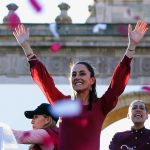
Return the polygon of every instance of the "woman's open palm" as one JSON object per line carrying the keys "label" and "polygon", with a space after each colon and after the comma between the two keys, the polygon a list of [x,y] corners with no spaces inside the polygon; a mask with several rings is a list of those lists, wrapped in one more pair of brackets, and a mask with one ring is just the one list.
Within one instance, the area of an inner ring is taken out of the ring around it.
{"label": "woman's open palm", "polygon": [[24,25],[22,24],[21,24],[16,27],[14,32],[13,33],[13,34],[20,45],[24,44],[22,43],[29,40],[29,28],[25,29]]}
{"label": "woman's open palm", "polygon": [[128,35],[129,41],[130,43],[134,43],[136,45],[142,40],[145,34],[148,30],[148,26],[146,22],[145,21],[141,21],[139,20],[136,25],[134,30],[132,32],[132,27],[129,23],[128,30]]}

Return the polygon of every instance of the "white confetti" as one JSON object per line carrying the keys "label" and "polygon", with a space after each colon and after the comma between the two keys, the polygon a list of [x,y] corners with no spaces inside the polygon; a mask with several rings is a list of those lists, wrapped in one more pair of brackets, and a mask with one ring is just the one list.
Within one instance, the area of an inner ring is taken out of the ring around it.
{"label": "white confetti", "polygon": [[66,117],[78,116],[81,112],[82,110],[81,104],[79,100],[70,100],[66,99],[68,100],[63,100],[56,102],[52,109],[52,113],[57,116]]}
{"label": "white confetti", "polygon": [[93,28],[93,33],[97,33],[101,30],[106,30],[107,26],[107,24],[96,24]]}
{"label": "white confetti", "polygon": [[60,38],[58,33],[57,30],[57,24],[56,23],[53,23],[49,24],[49,29],[55,38],[58,39]]}

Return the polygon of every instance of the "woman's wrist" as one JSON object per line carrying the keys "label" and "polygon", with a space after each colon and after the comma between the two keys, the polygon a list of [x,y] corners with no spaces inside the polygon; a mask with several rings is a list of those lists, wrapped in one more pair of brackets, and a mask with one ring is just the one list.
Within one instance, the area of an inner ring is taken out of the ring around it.
{"label": "woman's wrist", "polygon": [[33,53],[29,53],[31,54],[27,54],[26,57],[29,59],[33,57],[34,56],[36,55]]}
{"label": "woman's wrist", "polygon": [[29,56],[34,55],[33,51],[28,41],[24,41],[26,42],[23,42],[21,46],[22,46],[23,49],[26,56],[27,57],[31,57]]}
{"label": "woman's wrist", "polygon": [[130,51],[135,51],[136,45],[134,44],[129,44],[127,49]]}
{"label": "woman's wrist", "polygon": [[125,55],[130,58],[132,58],[133,57],[135,53],[135,49],[131,49],[127,48]]}
{"label": "woman's wrist", "polygon": [[127,48],[127,50],[131,52],[135,51],[135,49],[131,49]]}

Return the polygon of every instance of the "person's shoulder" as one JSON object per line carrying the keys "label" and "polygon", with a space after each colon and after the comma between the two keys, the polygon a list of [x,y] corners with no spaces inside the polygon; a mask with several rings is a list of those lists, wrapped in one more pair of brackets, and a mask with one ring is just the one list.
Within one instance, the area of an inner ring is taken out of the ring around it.
{"label": "person's shoulder", "polygon": [[130,133],[131,135],[131,131],[129,130],[125,130],[127,131],[118,132],[114,134],[114,138],[122,138],[129,135]]}
{"label": "person's shoulder", "polygon": [[50,128],[50,127],[45,129],[48,133],[52,134],[56,134],[56,136],[59,132],[59,128],[56,126],[52,128]]}
{"label": "person's shoulder", "polygon": [[150,129],[145,128],[145,131],[148,133],[150,133]]}

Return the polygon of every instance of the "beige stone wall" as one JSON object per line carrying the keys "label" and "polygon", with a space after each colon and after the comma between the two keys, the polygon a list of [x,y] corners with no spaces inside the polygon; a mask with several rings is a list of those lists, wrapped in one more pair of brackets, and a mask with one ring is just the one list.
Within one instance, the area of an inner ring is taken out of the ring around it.
{"label": "beige stone wall", "polygon": [[[91,15],[87,20],[86,22],[89,23],[126,23],[134,23],[139,19],[143,19],[147,21],[148,22],[150,22],[149,10],[150,6],[150,1],[146,0],[107,0],[103,1],[101,0],[97,0],[93,6],[95,9],[96,15]],[[92,12],[90,13],[92,14]]]}
{"label": "beige stone wall", "polygon": [[[98,33],[93,33],[92,30],[95,24],[78,24],[62,25],[58,26],[58,30],[61,36],[61,41],[62,47],[60,51],[54,54],[50,49],[50,45],[55,41],[48,28],[48,24],[24,24],[30,28],[31,33],[30,40],[31,45],[37,55],[42,61],[46,66],[49,72],[54,76],[59,77],[63,77],[67,80],[68,75],[69,71],[69,64],[80,60],[87,61],[93,65],[96,69],[97,83],[102,84],[108,84],[112,75],[114,69],[120,59],[124,54],[127,46],[128,40],[127,36],[123,35],[116,30],[120,25],[118,24],[109,24],[107,29]],[[0,45],[0,76],[12,76],[16,77],[25,76],[29,76],[29,66],[23,53],[23,51],[16,41],[11,32],[8,31],[5,25],[0,25],[0,38],[1,36]],[[145,84],[150,83],[150,39],[149,32],[145,38],[138,47],[136,51],[137,51],[131,67],[131,78],[128,84]],[[124,27],[127,28],[126,24]]]}

